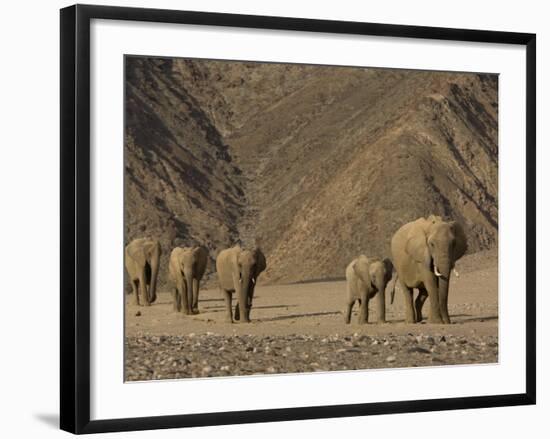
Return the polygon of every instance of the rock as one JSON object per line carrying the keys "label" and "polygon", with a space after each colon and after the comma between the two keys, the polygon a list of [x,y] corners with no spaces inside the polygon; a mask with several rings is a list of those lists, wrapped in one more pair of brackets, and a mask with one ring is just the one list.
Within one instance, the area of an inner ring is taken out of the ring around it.
{"label": "rock", "polygon": [[142,311],[137,311],[135,315],[136,316],[138,317],[142,315],[141,312]]}
{"label": "rock", "polygon": [[395,355],[391,355],[386,358],[386,362],[392,363],[396,361],[396,357]]}

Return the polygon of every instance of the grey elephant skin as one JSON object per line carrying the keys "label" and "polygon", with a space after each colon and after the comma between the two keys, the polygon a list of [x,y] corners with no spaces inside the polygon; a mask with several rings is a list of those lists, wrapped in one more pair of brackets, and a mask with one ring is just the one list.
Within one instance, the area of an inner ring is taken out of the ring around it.
{"label": "grey elephant skin", "polygon": [[125,265],[128,273],[136,303],[138,305],[148,306],[156,300],[156,287],[158,275],[161,252],[161,247],[159,241],[151,238],[140,238],[134,240],[127,245],[125,249]]}
{"label": "grey elephant skin", "polygon": [[175,311],[182,312],[187,315],[195,314],[199,313],[198,305],[199,299],[200,282],[206,269],[208,257],[208,252],[204,247],[198,246],[192,247],[177,247],[172,250],[169,261],[169,271],[170,277],[174,284],[173,295],[173,306]]}
{"label": "grey elephant skin", "polygon": [[[461,225],[455,221],[445,222],[438,216],[432,215],[426,218],[420,218],[401,227],[394,235],[391,242],[391,249],[394,263],[398,278],[397,283],[404,293],[405,305],[405,323],[422,322],[422,308],[426,298],[430,299],[429,323],[450,323],[448,308],[448,296],[451,272],[455,264],[467,251],[467,240]],[[418,288],[419,293],[413,305],[413,288]]]}
{"label": "grey elephant skin", "polygon": [[351,315],[354,304],[358,301],[360,305],[360,311],[358,319],[358,324],[364,324],[368,323],[368,304],[370,299],[377,295],[377,305],[378,323],[386,323],[385,314],[386,310],[385,299],[385,293],[386,287],[392,276],[393,266],[389,259],[368,258],[367,256],[361,255],[350,263],[346,269],[347,292],[346,305],[344,312],[345,323],[349,324],[351,320]]}
{"label": "grey elephant skin", "polygon": [[260,249],[256,248],[251,250],[243,249],[238,245],[231,248],[223,250],[219,253],[216,262],[216,266],[220,289],[225,300],[226,308],[226,322],[233,323],[232,310],[232,294],[236,292],[237,300],[234,320],[242,322],[250,322],[250,315],[256,283],[259,276],[266,268],[266,260],[264,255]]}

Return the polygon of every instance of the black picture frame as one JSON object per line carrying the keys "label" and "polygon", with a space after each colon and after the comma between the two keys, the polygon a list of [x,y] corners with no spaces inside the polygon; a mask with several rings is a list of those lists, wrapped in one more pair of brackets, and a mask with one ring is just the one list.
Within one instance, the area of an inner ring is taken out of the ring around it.
{"label": "black picture frame", "polygon": [[[60,394],[60,428],[74,434],[264,422],[371,415],[535,404],[536,398],[536,296],[536,189],[535,185],[536,137],[536,34],[321,20],[119,7],[76,5],[60,10],[61,157],[61,223],[61,249]],[[526,198],[526,393],[423,400],[275,409],[217,413],[188,414],[121,419],[90,420],[90,142],[90,23],[92,19],[120,20],[314,32],[428,39],[521,45],[526,47],[526,158],[527,165]]]}

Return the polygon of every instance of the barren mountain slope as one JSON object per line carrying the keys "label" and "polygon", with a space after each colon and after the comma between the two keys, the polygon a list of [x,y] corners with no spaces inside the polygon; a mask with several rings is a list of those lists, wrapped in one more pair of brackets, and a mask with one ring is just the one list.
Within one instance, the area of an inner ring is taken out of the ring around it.
{"label": "barren mountain slope", "polygon": [[177,245],[203,244],[210,249],[212,257],[217,250],[234,242],[238,238],[237,226],[244,202],[240,170],[233,164],[225,142],[197,103],[173,73],[171,60],[147,60],[134,57],[126,57],[126,89],[125,104],[126,108],[125,159],[125,239],[126,243],[137,237],[150,236],[159,238],[163,249],[162,266],[160,274],[161,286],[166,280],[167,257],[172,248]]}
{"label": "barren mountain slope", "polygon": [[[359,253],[388,255],[390,237],[400,225],[419,216],[435,213],[461,221],[467,230],[471,252],[495,246],[497,236],[497,76],[484,75],[267,64],[177,60],[150,72],[155,82],[173,81],[166,89],[141,88],[141,92],[151,102],[166,102],[170,110],[158,116],[163,125],[169,125],[173,143],[181,151],[183,163],[202,172],[209,188],[201,199],[202,207],[194,206],[179,211],[186,226],[170,233],[216,248],[225,238],[237,236],[247,244],[259,238],[268,259],[268,269],[263,279],[272,283],[341,276],[346,263]],[[186,203],[204,182],[182,175],[170,207]],[[209,127],[210,136],[199,136],[195,142],[189,141],[198,132],[195,119],[182,117],[190,104],[200,114],[203,125]],[[164,185],[165,177],[140,164],[127,138],[127,153],[155,185]],[[222,206],[224,184],[235,192]],[[160,131],[154,134],[156,144],[166,142],[167,134]],[[201,155],[203,151],[212,159],[207,173]],[[215,151],[225,152],[224,160],[215,160]],[[170,156],[164,156],[165,166],[173,166]],[[163,63],[149,59],[142,66]],[[228,232],[214,234],[223,224]],[[160,196],[149,188],[149,199]]]}

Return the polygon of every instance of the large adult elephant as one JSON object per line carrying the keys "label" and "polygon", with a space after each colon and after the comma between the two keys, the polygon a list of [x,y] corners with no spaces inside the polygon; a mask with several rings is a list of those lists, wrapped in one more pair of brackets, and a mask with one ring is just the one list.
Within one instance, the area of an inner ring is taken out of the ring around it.
{"label": "large adult elephant", "polygon": [[127,245],[125,249],[125,265],[128,273],[135,299],[135,304],[140,306],[140,295],[141,297],[141,305],[148,306],[156,300],[156,288],[161,252],[161,247],[159,241],[149,238],[140,238],[134,240]]}
{"label": "large adult elephant", "polygon": [[[454,267],[456,261],[464,255],[467,249],[467,240],[461,225],[455,221],[445,222],[438,216],[432,215],[427,218],[420,218],[401,227],[392,238],[391,247],[393,262],[397,272],[399,285],[404,294],[406,315],[404,320],[408,323],[420,322],[422,318],[422,308],[427,296],[430,300],[430,312],[429,323],[450,323],[448,308],[448,294],[451,271]],[[419,293],[413,305],[413,288],[419,288]]]}
{"label": "large adult elephant", "polygon": [[362,324],[368,323],[368,303],[370,299],[377,295],[377,305],[378,323],[386,323],[385,314],[385,291],[388,283],[392,277],[393,265],[389,259],[368,258],[364,255],[361,255],[349,264],[346,269],[347,290],[346,307],[344,313],[345,323],[350,324],[352,308],[357,300],[360,305],[359,323]]}
{"label": "large adult elephant", "polygon": [[173,290],[174,310],[181,311],[187,315],[199,313],[198,306],[200,283],[206,269],[208,253],[204,247],[198,246],[193,247],[177,247],[172,250],[169,262],[169,273],[171,278],[175,285]]}
{"label": "large adult elephant", "polygon": [[216,265],[220,289],[225,299],[226,307],[226,321],[232,324],[232,294],[235,292],[237,296],[237,304],[235,308],[235,321],[250,322],[250,310],[251,310],[254,291],[258,276],[266,269],[266,258],[258,247],[252,250],[243,249],[238,245],[231,248],[223,250],[220,252],[216,260]]}

